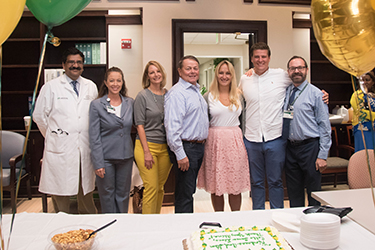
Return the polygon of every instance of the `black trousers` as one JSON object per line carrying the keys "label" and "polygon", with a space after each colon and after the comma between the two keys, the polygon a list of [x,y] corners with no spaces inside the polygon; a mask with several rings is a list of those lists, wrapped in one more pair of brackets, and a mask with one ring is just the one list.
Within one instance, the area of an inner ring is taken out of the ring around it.
{"label": "black trousers", "polygon": [[197,176],[203,160],[204,152],[204,144],[185,142],[184,140],[183,145],[186,154],[189,160],[189,169],[186,171],[181,171],[178,167],[178,165],[175,154],[169,150],[170,158],[174,168],[176,177],[175,182],[175,213],[193,213],[193,209],[194,205],[193,200],[193,195],[196,190],[196,186]]}
{"label": "black trousers", "polygon": [[306,143],[302,143],[294,146],[289,140],[287,144],[286,155],[285,169],[287,189],[290,203],[290,207],[301,207],[305,206],[305,186],[308,197],[308,206],[320,205],[320,203],[311,197],[311,192],[321,190],[321,173],[316,170],[315,164],[319,150],[319,139],[310,140]]}

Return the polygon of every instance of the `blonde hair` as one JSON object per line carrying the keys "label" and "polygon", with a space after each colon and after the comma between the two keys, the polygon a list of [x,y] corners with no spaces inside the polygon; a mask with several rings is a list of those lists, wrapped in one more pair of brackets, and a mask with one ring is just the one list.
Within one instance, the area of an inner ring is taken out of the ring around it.
{"label": "blonde hair", "polygon": [[150,81],[148,75],[149,72],[148,71],[149,67],[152,65],[159,69],[162,75],[163,79],[160,85],[160,89],[163,89],[166,84],[166,75],[165,71],[163,67],[159,62],[155,61],[149,61],[146,65],[143,73],[142,82],[142,87],[145,89],[149,87],[150,85]]}
{"label": "blonde hair", "polygon": [[216,66],[214,78],[210,86],[209,92],[211,93],[214,99],[219,99],[219,82],[218,80],[219,76],[219,72],[221,68],[222,65],[226,64],[230,73],[232,77],[230,86],[229,95],[230,106],[229,107],[230,110],[233,110],[233,106],[235,106],[237,111],[240,105],[239,93],[237,89],[237,85],[235,71],[233,66],[232,63],[226,60],[224,60],[221,62]]}

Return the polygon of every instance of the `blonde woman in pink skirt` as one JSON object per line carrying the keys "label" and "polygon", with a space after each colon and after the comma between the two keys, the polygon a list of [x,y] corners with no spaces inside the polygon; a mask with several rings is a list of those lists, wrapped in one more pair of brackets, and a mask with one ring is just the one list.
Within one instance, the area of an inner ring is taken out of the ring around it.
{"label": "blonde woman in pink skirt", "polygon": [[213,82],[211,84],[209,92],[204,96],[208,104],[210,122],[209,135],[205,147],[205,152],[203,162],[199,172],[197,186],[211,193],[211,200],[215,211],[224,211],[224,194],[229,194],[229,204],[232,211],[239,211],[241,206],[241,193],[250,190],[250,179],[247,153],[244,145],[242,132],[240,128],[240,116],[242,111],[243,101],[242,95],[238,92],[237,87],[235,73],[233,66],[229,61],[225,60],[217,65]]}

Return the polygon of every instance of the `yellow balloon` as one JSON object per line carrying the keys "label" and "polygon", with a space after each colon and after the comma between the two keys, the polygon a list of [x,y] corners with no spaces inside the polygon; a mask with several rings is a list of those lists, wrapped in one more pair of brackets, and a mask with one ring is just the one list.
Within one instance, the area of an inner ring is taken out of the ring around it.
{"label": "yellow balloon", "polygon": [[335,66],[357,77],[371,70],[375,67],[375,0],[312,0],[311,4],[312,18],[312,22],[315,36],[321,51]]}
{"label": "yellow balloon", "polygon": [[19,21],[24,10],[26,0],[0,0],[0,47],[4,42],[7,38],[8,38],[15,28]]}

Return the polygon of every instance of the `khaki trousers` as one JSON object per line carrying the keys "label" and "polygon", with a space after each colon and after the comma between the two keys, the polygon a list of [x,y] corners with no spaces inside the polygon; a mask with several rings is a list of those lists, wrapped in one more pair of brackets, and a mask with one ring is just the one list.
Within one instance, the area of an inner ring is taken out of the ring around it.
{"label": "khaki trousers", "polygon": [[[97,210],[93,199],[93,192],[88,193],[85,195],[83,195],[81,171],[80,170],[79,183],[79,191],[77,195],[77,199],[78,211],[79,214],[97,214]],[[61,212],[70,213],[70,200],[71,196],[63,196],[51,195],[54,208],[56,213]]]}

